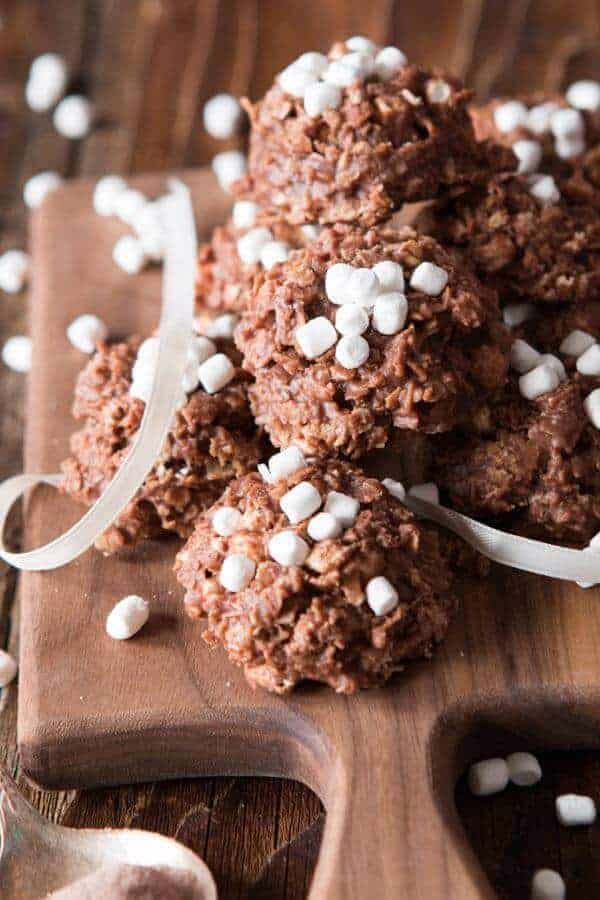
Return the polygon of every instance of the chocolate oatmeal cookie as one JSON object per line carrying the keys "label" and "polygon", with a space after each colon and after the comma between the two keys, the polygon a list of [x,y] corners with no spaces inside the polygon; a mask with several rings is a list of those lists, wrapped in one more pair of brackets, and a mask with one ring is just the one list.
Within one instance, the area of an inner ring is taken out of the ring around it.
{"label": "chocolate oatmeal cookie", "polygon": [[[186,390],[161,455],[141,488],[117,520],[97,542],[97,547],[107,554],[145,539],[157,537],[169,532],[188,537],[200,512],[214,502],[231,479],[254,468],[261,456],[263,442],[253,423],[247,396],[247,376],[232,364],[231,378],[223,388],[211,394],[193,382],[184,385]],[[102,344],[78,378],[73,409],[74,417],[85,424],[71,439],[71,456],[62,465],[64,476],[62,490],[87,505],[94,503],[107,487],[130,450],[144,412],[143,387],[144,372],[138,352],[142,346],[151,347],[151,342],[132,337],[125,342],[113,345]]]}
{"label": "chocolate oatmeal cookie", "polygon": [[449,590],[453,578],[434,527],[415,519],[403,504],[388,493],[381,483],[346,463],[305,461],[294,447],[272,459],[266,481],[258,474],[250,474],[231,483],[219,501],[199,518],[193,534],[176,558],[175,571],[186,590],[185,605],[191,617],[206,617],[208,625],[202,636],[211,645],[223,645],[231,660],[242,667],[249,684],[284,694],[305,678],[324,682],[343,694],[383,684],[411,659],[428,655],[445,634],[455,609],[455,599]]}
{"label": "chocolate oatmeal cookie", "polygon": [[245,366],[256,378],[249,391],[256,422],[265,427],[276,447],[296,443],[306,452],[317,455],[337,454],[355,458],[386,445],[396,428],[433,433],[447,431],[470,414],[472,404],[503,384],[507,370],[509,341],[500,319],[495,291],[482,285],[466,266],[432,238],[417,235],[415,231],[382,226],[365,230],[339,226],[324,230],[319,239],[306,248],[292,253],[288,262],[257,278],[250,304],[236,331],[236,342],[243,354]]}

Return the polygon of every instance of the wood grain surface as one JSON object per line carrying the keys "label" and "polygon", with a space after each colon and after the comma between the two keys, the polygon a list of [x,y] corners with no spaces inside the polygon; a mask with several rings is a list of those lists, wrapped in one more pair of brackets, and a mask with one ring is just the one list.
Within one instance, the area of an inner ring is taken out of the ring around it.
{"label": "wood grain surface", "polygon": [[[599,75],[600,9],[596,0],[580,0],[567,4],[556,0],[489,2],[483,0],[355,3],[345,0],[227,2],[223,0],[107,0],[100,2],[73,0],[14,0],[0,6],[0,129],[3,150],[0,168],[0,247],[24,246],[26,223],[20,195],[24,180],[41,169],[57,169],[66,176],[173,168],[205,163],[220,146],[201,131],[201,104],[219,89],[259,96],[277,70],[305,48],[325,48],[334,37],[358,33],[399,44],[415,62],[450,66],[482,93],[559,86],[582,74]],[[322,811],[316,798],[299,785],[271,780],[210,779],[98,791],[49,793],[23,786],[47,815],[68,825],[134,825],[174,834],[199,851],[214,870],[222,897],[304,897],[319,842]],[[516,859],[567,866],[574,897],[588,897],[595,839],[558,830],[552,818],[533,804],[542,794],[514,792],[494,803],[475,803],[459,788],[459,808],[469,823],[468,831],[502,897],[524,896]],[[55,135],[48,117],[28,113],[23,101],[23,84],[31,58],[46,50],[59,50],[69,58],[76,83],[92,97],[98,109],[98,126],[85,141],[74,145]],[[4,370],[0,379],[0,476],[20,470],[23,378]],[[595,755],[554,755],[546,761],[552,784],[594,791],[599,770]],[[4,690],[0,703],[0,754],[18,774],[15,734],[17,687]],[[2,572],[0,642],[16,650],[18,617],[12,573]],[[0,328],[4,337],[27,329],[25,297],[1,297]],[[465,648],[465,674],[481,666],[480,647]],[[522,621],[498,614],[498,632],[502,639]],[[12,526],[17,538],[21,527],[17,515]],[[553,654],[548,652],[547,667],[552,669]]]}

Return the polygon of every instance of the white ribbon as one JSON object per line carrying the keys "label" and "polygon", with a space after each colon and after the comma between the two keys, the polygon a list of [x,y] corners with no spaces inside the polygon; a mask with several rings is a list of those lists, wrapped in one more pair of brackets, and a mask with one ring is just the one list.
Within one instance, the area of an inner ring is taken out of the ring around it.
{"label": "white ribbon", "polygon": [[104,493],[72,528],[40,548],[20,553],[13,553],[6,548],[3,537],[6,520],[13,504],[23,493],[38,483],[59,485],[62,475],[18,475],[0,484],[0,556],[9,564],[19,569],[33,571],[54,569],[70,562],[86,550],[114,521],[134,496],[153,467],[161,451],[180,398],[188,348],[192,337],[197,247],[195,225],[189,191],[180,181],[171,180],[171,192],[161,200],[160,207],[164,225],[165,251],[158,356],[151,393],[132,449]]}

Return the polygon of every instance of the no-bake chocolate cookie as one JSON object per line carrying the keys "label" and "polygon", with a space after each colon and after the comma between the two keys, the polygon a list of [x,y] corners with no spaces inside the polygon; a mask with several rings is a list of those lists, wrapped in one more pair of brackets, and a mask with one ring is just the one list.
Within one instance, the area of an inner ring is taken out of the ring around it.
{"label": "no-bake chocolate cookie", "polygon": [[430,654],[435,644],[444,637],[456,606],[449,589],[453,577],[434,528],[418,520],[375,479],[342,461],[306,462],[296,448],[289,448],[263,469],[264,476],[254,473],[232,482],[218,502],[198,519],[194,532],[177,557],[175,571],[186,590],[185,605],[191,617],[206,617],[208,625],[203,635],[208,644],[223,646],[231,660],[241,666],[249,683],[280,693],[289,691],[304,678],[325,682],[339,692],[351,693],[361,688],[380,685],[412,659]]}
{"label": "no-bake chocolate cookie", "polygon": [[[219,346],[198,337],[187,381],[183,386],[182,401],[160,457],[141,488],[118,519],[97,542],[97,547],[108,554],[144,539],[157,537],[169,532],[185,538],[190,534],[201,511],[213,503],[231,479],[255,468],[262,451],[261,437],[254,425],[247,397],[247,376],[235,365],[235,350],[217,353]],[[71,457],[64,462],[62,490],[90,506],[103,493],[129,452],[142,418],[153,349],[152,339],[143,343],[140,338],[133,337],[125,342],[113,345],[102,344],[78,378],[73,409],[74,418],[84,421],[83,428],[71,438]],[[217,360],[205,374],[206,389],[196,376],[202,358]]]}
{"label": "no-bake chocolate cookie", "polygon": [[446,431],[470,413],[472,403],[503,385],[507,370],[509,341],[500,320],[496,293],[480,283],[467,267],[432,238],[419,236],[411,228],[376,227],[366,230],[341,227],[325,229],[319,239],[306,248],[292,253],[288,262],[258,277],[249,307],[236,331],[236,341],[244,357],[244,365],[256,378],[249,391],[256,421],[265,427],[276,447],[295,443],[311,454],[338,454],[356,458],[366,452],[384,447],[397,428],[433,433]]}
{"label": "no-bake chocolate cookie", "polygon": [[248,170],[236,187],[239,195],[257,202],[273,218],[283,217],[290,223],[359,223],[369,225],[386,218],[404,202],[435,198],[440,193],[486,179],[491,171],[512,170],[516,162],[511,150],[491,142],[477,142],[467,108],[472,95],[457,78],[438,71],[429,72],[407,64],[405,56],[395,47],[382,48],[364,45],[361,51],[339,42],[328,54],[306,53],[282,72],[262,100],[255,104],[245,101],[251,124]]}

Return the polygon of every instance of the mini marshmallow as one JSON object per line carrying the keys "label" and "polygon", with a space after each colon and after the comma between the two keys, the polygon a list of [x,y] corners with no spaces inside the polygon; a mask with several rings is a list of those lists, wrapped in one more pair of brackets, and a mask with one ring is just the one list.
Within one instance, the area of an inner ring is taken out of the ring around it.
{"label": "mini marshmallow", "polygon": [[296,328],[295,332],[295,336],[302,353],[307,359],[316,359],[332,347],[337,342],[337,333],[332,323],[325,316],[320,316],[310,320],[303,325]]}
{"label": "mini marshmallow", "polygon": [[17,293],[21,291],[26,283],[29,271],[29,256],[21,250],[9,250],[0,255],[0,289],[8,293]]}
{"label": "mini marshmallow", "polygon": [[555,801],[556,815],[561,825],[568,827],[573,827],[590,825],[594,823],[596,818],[596,808],[594,800],[590,796],[571,794],[565,794],[557,797]]}
{"label": "mini marshmallow", "polygon": [[216,510],[212,517],[212,526],[214,531],[219,535],[223,537],[231,537],[239,527],[242,518],[242,514],[237,508],[229,506],[223,506]]}
{"label": "mini marshmallow", "polygon": [[275,264],[287,261],[290,253],[290,247],[286,242],[274,240],[268,242],[262,246],[260,253],[260,262],[266,270],[270,270]]}
{"label": "mini marshmallow", "polygon": [[541,355],[538,351],[525,341],[521,339],[516,339],[511,346],[510,359],[510,364],[512,368],[520,374],[524,374],[530,371],[538,365]]}
{"label": "mini marshmallow", "polygon": [[13,681],[17,673],[17,664],[14,658],[7,652],[0,649],[0,688],[6,687],[9,683]]}
{"label": "mini marshmallow", "polygon": [[259,262],[263,248],[269,243],[273,242],[273,235],[270,229],[266,227],[257,227],[252,229],[238,239],[236,247],[238,255],[243,263],[247,265],[255,264]]}
{"label": "mini marshmallow", "polygon": [[557,156],[562,159],[571,159],[584,153],[586,149],[586,143],[584,137],[580,135],[577,135],[572,137],[558,138],[555,140],[554,149]]}
{"label": "mini marshmallow", "polygon": [[446,270],[430,262],[421,262],[415,269],[412,274],[410,281],[410,285],[413,289],[421,291],[430,296],[438,296],[447,285],[449,276]]}
{"label": "mini marshmallow", "polygon": [[295,65],[313,74],[316,78],[320,77],[327,68],[329,64],[329,60],[327,56],[321,53],[313,51],[309,51],[304,53],[295,61]]}
{"label": "mini marshmallow", "polygon": [[129,389],[129,395],[147,404],[149,401],[152,390],[154,376],[152,371],[147,370],[133,379]]}
{"label": "mini marshmallow", "polygon": [[589,419],[596,429],[600,429],[600,388],[597,388],[587,396],[583,403],[584,409]]}
{"label": "mini marshmallow", "polygon": [[555,368],[547,363],[543,365],[539,365],[519,378],[519,388],[520,392],[526,399],[533,400],[540,396],[556,389],[560,382],[560,378]]}
{"label": "mini marshmallow", "polygon": [[141,191],[131,188],[126,188],[116,193],[113,199],[113,214],[119,218],[126,224],[132,226],[136,218],[142,209],[148,202],[147,198]]}
{"label": "mini marshmallow", "polygon": [[566,336],[561,343],[559,349],[562,354],[578,357],[596,343],[596,339],[591,334],[579,329],[575,329]]}
{"label": "mini marshmallow", "polygon": [[542,770],[539,761],[533,754],[526,752],[516,752],[509,755],[506,759],[510,781],[518,786],[530,786],[538,782],[542,776]]}
{"label": "mini marshmallow", "polygon": [[48,111],[63,95],[67,85],[68,75],[68,70],[66,62],[62,56],[54,53],[46,53],[36,58],[31,65],[26,86],[25,93],[27,103],[31,109],[37,112]]}
{"label": "mini marshmallow", "polygon": [[578,358],[576,364],[577,371],[581,374],[590,376],[595,376],[600,375],[600,345],[595,343],[582,354]]}
{"label": "mini marshmallow", "polygon": [[409,495],[425,501],[429,503],[439,505],[440,501],[439,494],[439,490],[436,484],[432,482],[413,485],[408,492]]}
{"label": "mini marshmallow", "polygon": [[250,559],[244,555],[239,553],[233,553],[224,558],[218,577],[220,583],[227,591],[235,593],[244,589],[249,585],[254,577],[256,569],[255,563]]}
{"label": "mini marshmallow", "polygon": [[349,303],[339,307],[336,312],[335,323],[335,327],[340,334],[346,336],[355,336],[363,334],[369,328],[369,316],[365,308],[353,303]]}
{"label": "mini marshmallow", "polygon": [[316,224],[311,223],[309,224],[301,225],[300,230],[304,238],[311,241],[317,239],[321,232],[321,227]]}
{"label": "mini marshmallow", "polygon": [[452,89],[448,83],[441,79],[429,79],[426,84],[426,94],[430,103],[444,103],[449,99],[452,93]]}
{"label": "mini marshmallow", "polygon": [[310,552],[310,546],[298,535],[292,531],[282,531],[272,536],[268,543],[268,548],[270,556],[278,563],[282,566],[300,566],[304,563]]}
{"label": "mini marshmallow", "polygon": [[148,258],[158,263],[164,258],[165,241],[161,211],[161,200],[145,203],[133,217],[132,226]]}
{"label": "mini marshmallow", "polygon": [[529,190],[532,196],[544,207],[557,204],[561,198],[560,192],[553,177],[548,175],[538,176],[534,176],[534,180],[529,183]]}
{"label": "mini marshmallow", "polygon": [[568,103],[573,107],[580,110],[595,111],[600,109],[600,82],[591,80],[581,80],[572,84],[568,89],[565,96]]}
{"label": "mini marshmallow", "polygon": [[67,329],[67,338],[74,347],[84,353],[92,354],[95,351],[97,343],[106,339],[108,335],[108,328],[102,320],[95,315],[91,314],[85,314],[79,316],[71,322]]}
{"label": "mini marshmallow", "polygon": [[213,157],[211,165],[214,173],[220,186],[224,191],[228,191],[232,184],[240,178],[245,173],[247,165],[247,160],[244,154],[240,151],[234,150],[220,152]]}
{"label": "mini marshmallow", "polygon": [[382,479],[382,484],[386,489],[389,494],[397,499],[401,502],[404,502],[406,496],[406,492],[403,484],[396,480],[389,478]]}
{"label": "mini marshmallow", "polygon": [[404,273],[401,265],[392,261],[386,260],[376,264],[372,270],[377,277],[380,285],[380,292],[383,294],[390,292],[398,292],[403,293],[405,286]]}
{"label": "mini marshmallow", "polygon": [[307,86],[304,95],[304,109],[308,116],[315,117],[322,115],[327,109],[338,109],[341,103],[342,97],[340,88],[335,84],[324,82],[315,82]]}
{"label": "mini marshmallow", "polygon": [[353,526],[360,510],[360,504],[358,500],[346,494],[331,490],[328,494],[325,502],[324,511],[332,515],[346,528]]}
{"label": "mini marshmallow", "polygon": [[357,77],[363,80],[371,76],[375,70],[375,62],[371,54],[360,52],[352,52],[341,57],[341,62],[355,70]]}
{"label": "mini marshmallow", "polygon": [[310,482],[304,481],[296,485],[282,496],[280,500],[280,507],[287,517],[291,524],[296,524],[311,516],[318,510],[322,503],[322,499],[317,489]]}
{"label": "mini marshmallow", "polygon": [[200,381],[198,373],[198,365],[191,364],[186,367],[183,376],[181,386],[183,391],[187,394],[194,393],[198,388]]}
{"label": "mini marshmallow", "polygon": [[494,121],[496,126],[501,133],[507,133],[521,126],[526,126],[528,117],[528,112],[526,106],[520,101],[513,100],[505,103],[497,107],[494,111]]}
{"label": "mini marshmallow", "polygon": [[397,72],[407,64],[407,58],[403,52],[394,46],[387,46],[378,52],[375,58],[375,71],[378,77],[383,81],[387,81],[394,77]]}
{"label": "mini marshmallow", "polygon": [[351,302],[367,307],[372,307],[380,291],[381,286],[378,278],[373,269],[363,267],[353,269],[348,280],[348,291]]}
{"label": "mini marshmallow", "polygon": [[238,322],[238,316],[232,313],[225,313],[217,317],[208,324],[205,329],[207,337],[212,338],[232,339]]}
{"label": "mini marshmallow", "polygon": [[565,900],[566,896],[566,886],[564,880],[558,872],[550,869],[541,869],[535,872],[532,882],[531,891],[531,900]]}
{"label": "mini marshmallow", "polygon": [[206,337],[199,335],[194,335],[188,349],[188,359],[189,363],[198,366],[217,353],[217,348],[213,341]]}
{"label": "mini marshmallow", "polygon": [[313,540],[318,542],[336,538],[342,533],[342,524],[336,517],[329,512],[322,512],[310,519],[307,528],[307,533]]}
{"label": "mini marshmallow", "polygon": [[158,356],[159,342],[158,338],[153,336],[144,340],[137,350],[137,360],[146,360],[154,364],[156,361]]}
{"label": "mini marshmallow", "polygon": [[518,174],[529,174],[537,172],[541,162],[543,153],[541,144],[537,141],[523,139],[513,143],[512,148],[519,162],[517,170]]}
{"label": "mini marshmallow", "polygon": [[228,93],[219,93],[205,103],[203,111],[203,123],[207,132],[216,139],[224,140],[232,137],[240,131],[244,120],[244,112],[238,99]]}
{"label": "mini marshmallow", "polygon": [[550,129],[550,121],[553,114],[558,108],[555,102],[549,101],[534,106],[530,108],[527,114],[527,119],[526,126],[530,131],[539,136],[546,134]]}
{"label": "mini marshmallow", "polygon": [[533,303],[518,303],[516,304],[509,304],[505,306],[502,312],[503,321],[506,326],[510,328],[517,327],[532,318],[536,315],[536,309]]}
{"label": "mini marshmallow", "polygon": [[198,376],[204,390],[211,395],[223,389],[235,376],[235,367],[227,355],[223,353],[216,353],[199,366],[198,371]]}
{"label": "mini marshmallow", "polygon": [[121,600],[113,607],[106,620],[106,633],[115,640],[126,640],[135,635],[148,621],[150,611],[148,602],[139,595],[128,595]]}
{"label": "mini marshmallow", "polygon": [[139,273],[144,267],[147,261],[146,255],[140,241],[131,235],[124,235],[118,240],[114,246],[112,255],[115,263],[124,271],[131,275]]}
{"label": "mini marshmallow", "polygon": [[584,134],[585,130],[585,122],[581,112],[572,108],[560,108],[553,113],[550,122],[550,128],[553,134],[557,138],[570,138]]}
{"label": "mini marshmallow", "polygon": [[392,292],[382,295],[376,300],[373,311],[372,321],[374,329],[380,333],[386,335],[393,335],[402,330],[405,324],[408,313],[408,303],[406,298],[401,292]]}
{"label": "mini marshmallow", "polygon": [[353,266],[343,263],[336,263],[327,270],[325,278],[325,291],[328,298],[331,302],[337,305],[341,305],[352,301],[348,289],[350,278],[354,271]]}
{"label": "mini marshmallow", "polygon": [[346,47],[350,50],[372,55],[376,53],[378,48],[376,44],[371,40],[364,36],[354,36],[345,41]]}
{"label": "mini marshmallow", "polygon": [[369,345],[365,338],[359,335],[341,337],[337,344],[336,349],[335,356],[340,365],[347,369],[355,369],[364,364],[369,357],[370,351]]}
{"label": "mini marshmallow", "polygon": [[56,172],[52,171],[41,172],[31,178],[25,183],[23,191],[24,203],[31,209],[35,209],[40,205],[48,194],[57,189],[63,181],[62,177]]}
{"label": "mini marshmallow", "polygon": [[508,766],[505,760],[500,758],[491,758],[471,765],[468,772],[468,782],[469,788],[474,795],[479,796],[489,796],[501,792],[507,787],[509,779],[509,773]]}
{"label": "mini marshmallow", "polygon": [[79,140],[86,136],[91,128],[92,120],[92,106],[89,100],[81,95],[71,95],[60,101],[55,110],[53,116],[54,127],[63,136],[72,140]]}
{"label": "mini marshmallow", "polygon": [[111,216],[116,214],[116,201],[118,196],[128,188],[126,182],[122,177],[114,175],[107,175],[99,179],[95,187],[93,197],[93,207],[96,213],[103,216]]}
{"label": "mini marshmallow", "polygon": [[399,599],[397,590],[385,576],[378,576],[369,580],[366,586],[366,591],[367,603],[376,616],[381,616],[386,615],[395,609],[398,604]]}
{"label": "mini marshmallow", "polygon": [[327,83],[335,86],[339,88],[350,87],[360,76],[357,69],[341,60],[335,60],[331,63],[323,74],[323,80]]}
{"label": "mini marshmallow", "polygon": [[308,87],[317,82],[317,77],[312,71],[295,62],[285,68],[279,75],[277,80],[282,90],[294,97],[302,99]]}
{"label": "mini marshmallow", "polygon": [[26,373],[30,371],[32,360],[32,343],[29,337],[22,335],[16,335],[8,339],[4,344],[2,350],[2,359],[5,365],[12,370],[19,373]]}
{"label": "mini marshmallow", "polygon": [[563,363],[558,357],[552,354],[544,354],[539,357],[538,365],[548,365],[555,369],[560,381],[566,380],[566,371]]}
{"label": "mini marshmallow", "polygon": [[251,201],[240,200],[234,204],[232,212],[232,218],[234,226],[239,229],[249,228],[253,226],[257,216],[259,209],[258,205]]}
{"label": "mini marshmallow", "polygon": [[269,470],[271,477],[274,482],[280,479],[287,478],[304,467],[306,463],[303,453],[298,447],[292,445],[269,457]]}

